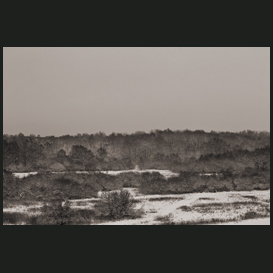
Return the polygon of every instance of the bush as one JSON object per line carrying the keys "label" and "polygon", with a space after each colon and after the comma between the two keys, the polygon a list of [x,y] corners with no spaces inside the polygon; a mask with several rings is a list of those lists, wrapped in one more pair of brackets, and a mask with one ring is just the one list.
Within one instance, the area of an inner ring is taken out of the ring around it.
{"label": "bush", "polygon": [[43,224],[54,225],[64,225],[71,224],[73,223],[73,219],[74,213],[69,204],[62,205],[61,201],[57,201],[59,202],[54,202],[50,205],[45,205],[41,208],[42,216],[42,222]]}
{"label": "bush", "polygon": [[242,219],[246,220],[249,219],[254,219],[259,217],[259,214],[257,212],[253,211],[248,211],[250,212],[247,212],[243,215]]}
{"label": "bush", "polygon": [[135,203],[129,191],[124,190],[120,190],[122,191],[106,192],[102,193],[101,198],[97,205],[95,207],[95,211],[98,216],[101,216],[112,219],[118,219],[128,217],[135,218],[137,212],[138,211],[134,210]]}

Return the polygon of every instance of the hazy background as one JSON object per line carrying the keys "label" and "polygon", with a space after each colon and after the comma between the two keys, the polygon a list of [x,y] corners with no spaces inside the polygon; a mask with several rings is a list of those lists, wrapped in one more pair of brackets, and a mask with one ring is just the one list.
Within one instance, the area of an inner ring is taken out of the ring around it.
{"label": "hazy background", "polygon": [[43,136],[85,133],[95,133],[101,131],[107,133],[144,131],[148,132],[153,129],[181,129],[214,131],[270,130],[270,48],[162,48],[3,48],[3,134],[34,134]]}

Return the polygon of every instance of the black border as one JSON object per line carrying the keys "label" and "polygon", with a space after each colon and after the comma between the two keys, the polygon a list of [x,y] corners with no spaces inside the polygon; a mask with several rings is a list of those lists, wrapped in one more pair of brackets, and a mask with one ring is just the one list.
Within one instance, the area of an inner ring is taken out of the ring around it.
{"label": "black border", "polygon": [[[270,246],[270,227],[215,226],[190,226],[175,227],[165,226],[156,227],[146,226],[142,227],[134,226],[94,226],[90,227],[84,226],[69,226],[61,228],[48,226],[3,226],[2,241],[3,248],[7,255],[11,257],[17,255],[25,258],[21,261],[31,263],[32,259],[40,258],[43,264],[48,262],[53,266],[54,261],[60,262],[61,257],[65,258],[62,262],[64,266],[70,264],[69,257],[77,256],[76,253],[85,253],[84,257],[88,258],[91,262],[91,266],[99,262],[92,253],[96,253],[101,257],[105,256],[110,252],[124,258],[131,254],[135,263],[128,268],[135,267],[136,263],[144,265],[143,261],[153,262],[148,259],[149,252],[157,250],[170,255],[175,249],[180,255],[182,249],[193,258],[192,270],[198,264],[207,265],[208,270],[217,266],[217,260],[222,262],[219,269],[225,268],[230,264],[235,268],[236,260],[243,261],[247,266],[260,258],[257,254],[262,254],[259,270],[269,260],[270,250],[266,247]],[[229,47],[233,46],[270,47],[270,40],[271,32],[267,29],[269,20],[257,25],[246,22],[245,25],[235,26],[231,29],[221,26],[218,30],[200,22],[198,27],[187,29],[189,25],[178,25],[176,29],[166,25],[164,29],[160,29],[154,34],[152,28],[131,29],[120,33],[110,23],[110,29],[97,27],[99,22],[91,27],[87,25],[81,29],[81,25],[72,23],[55,27],[47,23],[51,21],[49,13],[44,22],[34,21],[30,22],[25,14],[25,21],[12,22],[7,28],[7,20],[3,33],[2,43],[4,47],[17,46],[96,46],[100,47],[141,46],[169,47],[171,46],[194,47],[222,46]],[[181,261],[181,270],[187,270],[182,264],[191,261],[184,255],[177,257],[175,262]],[[247,249],[250,254],[245,261],[243,257]],[[108,262],[103,261],[101,269]],[[161,262],[158,256],[154,261]],[[203,262],[202,257],[209,257]],[[228,23],[233,19],[231,14]],[[116,269],[112,263],[112,270]],[[69,255],[64,257],[64,252]],[[218,24],[214,22],[214,27]],[[93,267],[88,267],[90,271]]]}

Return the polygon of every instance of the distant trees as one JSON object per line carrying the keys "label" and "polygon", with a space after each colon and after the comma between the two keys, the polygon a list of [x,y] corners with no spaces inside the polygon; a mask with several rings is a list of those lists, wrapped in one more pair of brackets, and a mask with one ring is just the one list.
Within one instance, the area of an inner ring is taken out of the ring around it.
{"label": "distant trees", "polygon": [[98,159],[104,159],[107,155],[107,150],[106,152],[105,148],[101,147],[97,150],[97,154],[96,154]]}
{"label": "distant trees", "polygon": [[26,165],[26,139],[24,135],[25,134],[20,133],[15,140],[19,148],[19,161],[25,165]]}
{"label": "distant trees", "polygon": [[261,153],[257,155],[256,153],[255,158],[255,165],[256,169],[264,171],[266,170],[270,170],[270,154],[262,153]]}
{"label": "distant trees", "polygon": [[58,151],[57,155],[57,159],[60,163],[64,163],[63,162],[66,157],[66,152],[62,149]]}
{"label": "distant trees", "polygon": [[66,156],[66,152],[62,149],[58,151],[57,156],[58,158],[62,158]]}
{"label": "distant trees", "polygon": [[4,168],[11,164],[17,165],[21,164],[25,165],[30,164],[28,165],[36,164],[38,160],[39,159],[43,157],[43,147],[39,141],[36,137],[32,135],[28,137],[26,137],[22,134],[21,133],[17,136],[11,137],[4,139],[3,140],[3,154]]}
{"label": "distant trees", "polygon": [[[196,162],[199,166],[206,165],[199,168],[212,169],[218,164],[220,171],[224,166],[224,160],[228,161],[230,165],[234,167],[235,161],[239,158],[243,161],[240,165],[243,169],[248,164],[247,161],[251,157],[248,166],[266,170],[270,169],[270,147],[268,153],[264,150],[257,152],[256,162],[253,161],[253,154],[249,155],[247,153],[263,148],[270,144],[270,133],[264,132],[245,131],[240,133],[224,132],[205,132],[201,130],[192,131],[188,130],[180,131],[174,131],[168,130],[154,130],[149,133],[141,132],[130,134],[113,133],[108,136],[104,133],[69,135],[58,137],[51,136],[43,137],[33,135],[25,136],[21,133],[15,136],[7,135],[3,135],[3,158],[5,166],[14,165],[27,165],[27,169],[34,169],[37,162],[46,166],[52,165],[52,159],[61,163],[66,162],[68,168],[75,169],[74,163],[83,165],[83,169],[89,168],[87,164],[92,162],[93,167],[102,168],[126,169],[138,164],[143,168],[161,168],[165,169],[173,167],[179,170],[184,170],[184,163],[189,159],[200,158],[200,161]],[[260,158],[265,151],[268,155],[266,157]],[[193,159],[191,164],[195,164]]]}
{"label": "distant trees", "polygon": [[8,140],[3,140],[3,167],[4,169],[9,165],[13,164],[18,165],[19,163],[19,154],[20,152],[19,147],[17,143],[13,141],[11,142],[6,141]]}
{"label": "distant trees", "polygon": [[86,163],[90,161],[94,156],[92,152],[83,146],[81,145],[73,145],[70,154],[70,158],[76,163],[80,162],[82,165],[84,170],[86,170]]}
{"label": "distant trees", "polygon": [[29,166],[30,165],[36,166],[39,159],[43,159],[44,157],[43,150],[44,148],[36,137],[29,137],[31,138],[27,138],[27,144],[25,148],[26,158],[26,162]]}

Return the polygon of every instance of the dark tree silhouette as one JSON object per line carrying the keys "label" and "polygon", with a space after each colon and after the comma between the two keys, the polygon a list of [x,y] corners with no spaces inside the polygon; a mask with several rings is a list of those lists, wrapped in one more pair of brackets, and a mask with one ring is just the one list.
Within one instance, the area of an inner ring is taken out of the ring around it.
{"label": "dark tree silhouette", "polygon": [[91,160],[94,156],[92,152],[83,146],[79,145],[73,145],[72,149],[70,153],[70,158],[76,163],[80,161],[83,166],[84,170],[86,170],[86,163]]}

